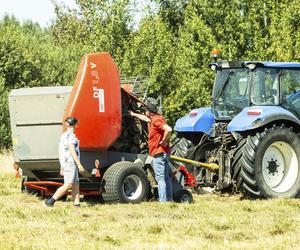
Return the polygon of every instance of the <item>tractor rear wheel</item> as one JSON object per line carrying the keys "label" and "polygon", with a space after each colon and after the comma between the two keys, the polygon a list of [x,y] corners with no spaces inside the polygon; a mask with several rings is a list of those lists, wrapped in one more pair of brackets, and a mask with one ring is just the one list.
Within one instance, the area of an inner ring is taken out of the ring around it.
{"label": "tractor rear wheel", "polygon": [[118,162],[109,167],[104,174],[102,182],[102,187],[104,188],[104,192],[102,194],[103,199],[105,202],[114,203],[118,202],[123,203],[138,203],[146,199],[148,195],[149,191],[149,182],[146,175],[144,170],[133,163],[134,162],[123,161],[122,162]]}
{"label": "tractor rear wheel", "polygon": [[252,136],[248,136],[243,143],[242,154],[238,151],[235,156],[240,158],[234,162],[233,166],[238,189],[240,189],[248,196],[255,198],[295,198],[300,191],[300,140],[296,133],[284,126],[279,127],[275,127],[267,129],[263,132]]}

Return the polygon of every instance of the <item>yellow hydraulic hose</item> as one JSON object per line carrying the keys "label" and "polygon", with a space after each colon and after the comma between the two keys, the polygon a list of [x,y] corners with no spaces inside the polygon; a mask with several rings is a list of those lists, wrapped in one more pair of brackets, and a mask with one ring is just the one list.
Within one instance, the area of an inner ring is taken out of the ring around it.
{"label": "yellow hydraulic hose", "polygon": [[213,172],[218,172],[219,168],[219,166],[217,164],[213,163],[204,163],[188,159],[180,157],[173,155],[171,155],[170,158],[176,161],[182,162],[184,163],[188,163],[196,166],[205,168]]}

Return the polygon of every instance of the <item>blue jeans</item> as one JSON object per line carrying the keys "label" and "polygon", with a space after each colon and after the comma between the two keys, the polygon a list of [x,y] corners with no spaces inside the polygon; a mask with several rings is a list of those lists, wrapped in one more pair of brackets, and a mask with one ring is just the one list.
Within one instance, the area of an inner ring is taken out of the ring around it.
{"label": "blue jeans", "polygon": [[153,166],[155,174],[155,178],[158,184],[158,188],[159,200],[161,202],[172,201],[172,184],[170,176],[170,168],[168,164],[168,160],[169,158],[168,154],[163,153],[165,154],[159,154],[158,156],[154,156],[153,159]]}

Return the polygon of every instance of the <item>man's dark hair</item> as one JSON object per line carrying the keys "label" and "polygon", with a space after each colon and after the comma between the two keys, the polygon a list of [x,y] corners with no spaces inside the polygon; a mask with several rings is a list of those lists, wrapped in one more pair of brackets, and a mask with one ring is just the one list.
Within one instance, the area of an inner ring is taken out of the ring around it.
{"label": "man's dark hair", "polygon": [[146,98],[145,102],[144,102],[146,106],[144,108],[150,112],[153,113],[157,113],[158,111],[158,104],[157,100],[151,97],[147,97],[149,98]]}

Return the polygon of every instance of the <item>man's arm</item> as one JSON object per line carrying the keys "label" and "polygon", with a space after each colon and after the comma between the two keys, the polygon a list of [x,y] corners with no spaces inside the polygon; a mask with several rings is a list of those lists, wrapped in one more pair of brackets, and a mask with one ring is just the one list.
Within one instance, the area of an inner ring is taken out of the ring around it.
{"label": "man's arm", "polygon": [[148,123],[149,123],[151,122],[150,117],[149,119],[146,115],[135,113],[131,111],[129,111],[129,115],[133,117],[135,117],[139,119]]}
{"label": "man's arm", "polygon": [[166,124],[164,124],[163,127],[164,132],[163,137],[160,143],[158,144],[163,145],[168,145],[171,135],[172,131],[172,128]]}

